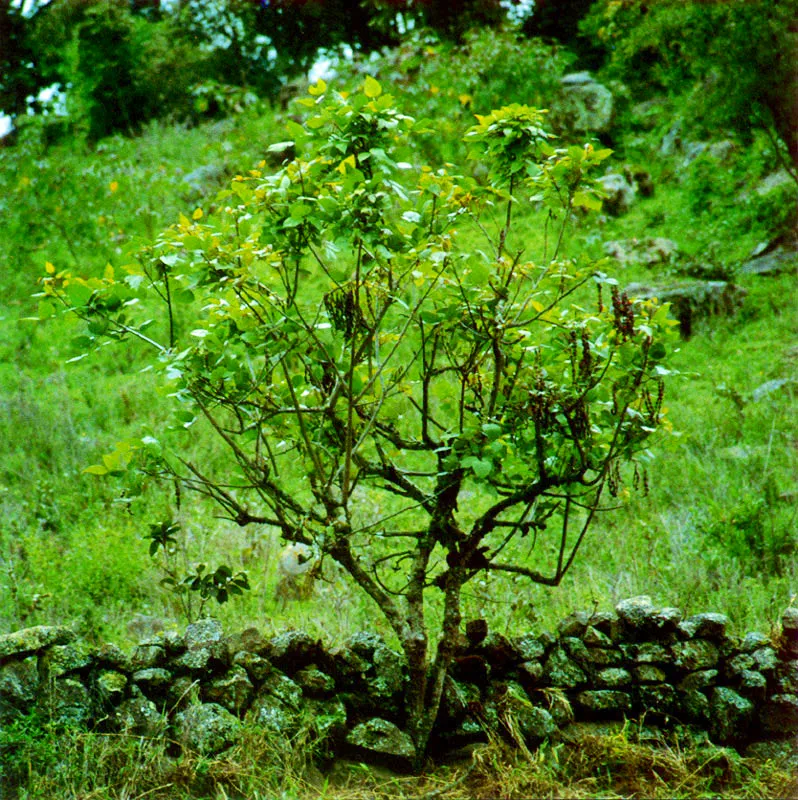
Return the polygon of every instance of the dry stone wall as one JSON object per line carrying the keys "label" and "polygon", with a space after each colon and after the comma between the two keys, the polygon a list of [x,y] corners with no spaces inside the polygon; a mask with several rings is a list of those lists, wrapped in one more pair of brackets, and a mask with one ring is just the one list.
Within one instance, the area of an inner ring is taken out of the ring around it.
{"label": "dry stone wall", "polygon": [[[330,752],[352,752],[361,758],[408,765],[413,753],[411,740],[403,728],[402,700],[407,678],[403,657],[373,633],[356,633],[339,647],[329,648],[300,630],[285,631],[267,639],[254,629],[226,636],[217,620],[205,619],[188,626],[184,634],[164,631],[126,653],[111,644],[91,648],[66,627],[36,627],[0,636],[0,726],[37,710],[60,724],[153,737],[166,735],[187,747],[206,754],[218,753],[235,743],[245,723],[261,726],[276,735],[290,737],[303,725],[328,742]],[[646,596],[620,602],[614,612],[573,614],[561,622],[556,633],[530,634],[510,639],[491,631],[483,620],[468,622],[445,690],[434,736],[434,746],[443,750],[486,739],[489,731],[523,736],[529,747],[557,737],[571,722],[645,717],[647,724],[696,726],[718,743],[733,745],[798,736],[798,608],[783,613],[781,631],[771,637],[755,632],[742,637],[728,635],[726,616],[709,612],[684,619],[676,608],[655,608]]]}

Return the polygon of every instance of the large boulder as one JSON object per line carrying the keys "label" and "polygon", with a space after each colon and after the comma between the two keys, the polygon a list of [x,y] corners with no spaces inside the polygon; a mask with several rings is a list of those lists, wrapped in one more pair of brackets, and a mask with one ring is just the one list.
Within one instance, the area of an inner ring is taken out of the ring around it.
{"label": "large boulder", "polygon": [[597,82],[588,71],[566,74],[560,81],[562,89],[558,112],[566,127],[576,132],[606,133],[611,129],[614,120],[615,110],[613,94],[607,87]]}

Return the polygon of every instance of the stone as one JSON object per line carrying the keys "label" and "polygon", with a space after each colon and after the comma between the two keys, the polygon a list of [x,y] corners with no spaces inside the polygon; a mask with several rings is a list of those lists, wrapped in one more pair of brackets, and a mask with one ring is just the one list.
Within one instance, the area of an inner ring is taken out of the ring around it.
{"label": "stone", "polygon": [[293,679],[300,687],[305,695],[312,697],[325,697],[335,691],[335,680],[329,675],[312,666],[296,672]]}
{"label": "stone", "polygon": [[705,694],[698,690],[688,690],[679,694],[679,704],[687,720],[699,724],[704,724],[710,719],[710,705],[709,700]]}
{"label": "stone", "polygon": [[264,691],[256,695],[245,717],[273,734],[286,738],[292,737],[298,729],[298,714],[277,697]]}
{"label": "stone", "polygon": [[202,755],[212,755],[217,754],[236,743],[241,734],[242,722],[223,707],[213,702],[190,706],[176,715],[175,725],[178,733],[178,738],[182,745]]}
{"label": "stone", "polygon": [[591,625],[585,629],[582,640],[588,648],[611,648],[613,644],[612,640],[608,635]]}
{"label": "stone", "polygon": [[84,641],[77,641],[70,644],[50,646],[39,658],[39,669],[41,674],[51,679],[56,678],[85,669],[93,663],[93,657],[89,647]]}
{"label": "stone", "polygon": [[539,638],[532,635],[526,635],[513,638],[511,642],[521,661],[534,661],[542,658],[545,654],[546,648]]}
{"label": "stone", "polygon": [[275,670],[270,661],[252,652],[244,651],[240,651],[235,653],[232,661],[234,665],[243,667],[247,672],[251,680],[257,682],[262,681]]}
{"label": "stone", "polygon": [[456,680],[471,683],[475,683],[486,688],[490,680],[491,669],[486,659],[482,655],[473,654],[455,658],[450,670],[451,674]]}
{"label": "stone", "polygon": [[587,612],[581,611],[573,613],[559,623],[557,630],[561,639],[565,637],[582,637],[589,626],[590,616]]}
{"label": "stone", "polygon": [[[269,660],[281,670],[289,674],[320,661],[323,655],[319,641],[303,631],[290,630],[279,633],[269,640]],[[349,639],[357,638],[357,634]]]}
{"label": "stone", "polygon": [[207,687],[205,694],[206,701],[219,704],[229,711],[240,716],[248,708],[254,693],[254,688],[246,670],[241,666],[235,666],[231,667],[225,674],[213,680]]}
{"label": "stone", "polygon": [[210,670],[217,670],[226,669],[230,661],[230,654],[223,633],[221,624],[217,619],[207,618],[188,625],[184,637],[186,651],[172,662],[179,669],[183,669],[193,672],[204,672]]}
{"label": "stone", "polygon": [[347,724],[347,714],[346,707],[339,698],[330,699],[310,699],[306,702],[305,709],[306,716],[310,721],[310,726],[313,731],[320,739],[337,741],[342,740],[346,732]]}
{"label": "stone", "polygon": [[349,647],[339,647],[330,652],[332,664],[332,673],[337,683],[346,686],[350,686],[362,680],[370,668],[370,664]]}
{"label": "stone", "polygon": [[755,666],[759,671],[768,674],[772,673],[778,665],[778,656],[775,650],[768,646],[757,649],[752,655]]}
{"label": "stone", "polygon": [[450,678],[445,682],[439,713],[439,724],[450,728],[460,723],[468,714],[470,708],[481,706],[482,698],[480,687],[471,683],[459,682]]}
{"label": "stone", "polygon": [[141,688],[144,693],[148,696],[159,693],[166,690],[171,683],[172,679],[172,675],[168,670],[161,668],[149,668],[134,672],[132,676],[132,681]]}
{"label": "stone", "polygon": [[544,709],[532,704],[527,694],[520,685],[510,682],[507,686],[507,690],[500,700],[500,717],[510,731],[516,725],[528,745],[535,746],[539,744],[550,736],[558,729],[551,714]]}
{"label": "stone", "polygon": [[410,766],[416,754],[413,742],[409,735],[403,731],[390,721],[375,717],[358,725],[350,731],[346,738],[346,742],[351,746],[368,753],[380,756],[387,756],[390,760],[405,766]]}
{"label": "stone", "polygon": [[642,664],[642,665],[634,667],[633,672],[634,677],[637,682],[642,684],[651,683],[660,683],[665,681],[667,677],[666,672],[659,667],[652,664]]}
{"label": "stone", "polygon": [[10,658],[21,659],[29,655],[37,654],[54,645],[66,645],[74,641],[76,636],[72,630],[59,626],[36,626],[0,636],[0,662]]}
{"label": "stone", "polygon": [[596,682],[598,686],[606,688],[613,688],[621,686],[626,686],[632,682],[632,676],[626,669],[618,668],[608,668],[600,671],[596,676]]}
{"label": "stone", "polygon": [[658,684],[652,685],[641,686],[639,690],[639,704],[644,713],[651,713],[668,716],[675,713],[677,709],[677,697],[675,688],[669,684]]}
{"label": "stone", "polygon": [[405,685],[406,677],[406,663],[404,657],[383,643],[375,648],[373,655],[374,677],[368,680],[367,685],[370,693],[373,697],[385,701],[402,691]]}
{"label": "stone", "polygon": [[651,267],[671,264],[678,254],[678,245],[672,240],[661,237],[647,237],[640,239],[613,240],[604,243],[604,252],[623,266],[635,264]]}
{"label": "stone", "polygon": [[747,293],[744,289],[726,281],[684,281],[668,285],[652,286],[639,283],[628,284],[625,291],[629,297],[645,300],[656,297],[662,303],[671,303],[671,313],[679,322],[681,335],[685,338],[690,338],[695,322],[715,316],[731,316],[739,310]]}
{"label": "stone", "polygon": [[788,694],[798,694],[798,660],[792,659],[782,661],[777,668],[774,682],[777,693]]}
{"label": "stone", "polygon": [[749,670],[755,668],[755,662],[752,653],[741,653],[727,660],[726,665],[726,670],[729,675],[735,675],[745,670]]}
{"label": "stone", "polygon": [[560,647],[556,647],[549,656],[544,665],[544,672],[552,686],[560,688],[573,688],[586,682],[587,678],[583,670],[567,656],[566,652]]}
{"label": "stone", "polygon": [[518,654],[508,638],[496,632],[491,632],[477,649],[478,653],[485,657],[491,668],[492,674],[500,676],[505,674],[507,670],[519,663]]}
{"label": "stone", "polygon": [[616,612],[627,630],[636,631],[645,628],[650,619],[656,611],[649,596],[638,596],[620,601],[616,606]]}
{"label": "stone", "polygon": [[21,714],[27,713],[33,705],[40,687],[40,682],[36,656],[31,656],[17,661],[11,661],[0,667],[0,727],[6,722]]}
{"label": "stone", "polygon": [[167,701],[171,710],[177,710],[182,709],[191,704],[196,704],[200,702],[199,696],[200,682],[184,675],[176,677],[172,682],[167,691]]}
{"label": "stone", "polygon": [[113,670],[103,670],[96,675],[96,687],[99,698],[104,705],[116,706],[124,699],[128,685],[128,677],[121,672]]}
{"label": "stone", "polygon": [[164,666],[167,659],[165,647],[161,644],[143,643],[137,646],[134,651],[130,663],[131,669],[138,670]]}
{"label": "stone", "polygon": [[669,648],[662,644],[654,642],[644,642],[638,645],[632,645],[627,652],[637,664],[669,664],[673,662],[672,652]]}
{"label": "stone", "polygon": [[671,645],[674,658],[674,665],[679,668],[690,672],[703,669],[711,669],[717,666],[719,659],[718,647],[715,643],[705,639],[691,639]]}
{"label": "stone", "polygon": [[114,715],[117,728],[122,732],[131,735],[142,736],[148,738],[155,738],[159,736],[166,730],[167,724],[166,718],[161,714],[153,701],[147,699],[137,687],[133,687],[130,698],[121,702]]}
{"label": "stone", "polygon": [[704,669],[691,672],[683,678],[678,687],[681,691],[686,691],[703,689],[717,685],[718,670],[714,669]]}
{"label": "stone", "polygon": [[636,190],[623,174],[617,173],[611,173],[598,178],[598,182],[603,198],[603,211],[612,216],[620,216],[628,212],[636,197]]}
{"label": "stone", "polygon": [[576,700],[580,707],[592,713],[601,715],[627,713],[632,710],[632,696],[626,692],[611,690],[586,690],[578,694]]}
{"label": "stone", "polygon": [[798,607],[790,607],[783,612],[781,619],[782,628],[784,633],[793,633],[798,634]]}
{"label": "stone", "polygon": [[750,653],[764,646],[770,646],[770,638],[761,633],[757,632],[750,632],[745,635],[742,640],[740,646],[740,650],[744,653]]}
{"label": "stone", "polygon": [[265,693],[274,696],[287,706],[295,710],[299,710],[302,700],[302,691],[298,684],[286,675],[274,669],[264,680],[258,693],[260,695]]}
{"label": "stone", "polygon": [[186,627],[185,638],[185,646],[189,649],[196,649],[202,647],[206,647],[222,640],[223,636],[223,630],[221,624],[218,620],[211,618],[206,618],[190,624]]}
{"label": "stone", "polygon": [[119,646],[111,643],[104,643],[95,651],[94,658],[95,665],[102,667],[124,672],[130,671],[131,667],[131,660],[122,650]]}
{"label": "stone", "polygon": [[749,700],[728,687],[715,686],[712,691],[710,702],[711,717],[710,724],[710,732],[715,740],[723,744],[745,739],[754,716],[754,704]]}
{"label": "stone", "polygon": [[526,661],[518,666],[517,671],[520,682],[527,688],[532,688],[538,685],[541,681],[543,674],[543,665],[538,661]]}
{"label": "stone", "polygon": [[694,615],[683,621],[678,627],[680,634],[687,638],[701,638],[715,640],[721,640],[725,635],[727,626],[729,621],[727,616],[722,614],[708,613]]}
{"label": "stone", "polygon": [[743,670],[739,675],[739,690],[746,696],[756,699],[763,699],[766,692],[767,686],[767,680],[762,673],[754,670]]}
{"label": "stone", "polygon": [[595,666],[609,666],[618,665],[623,662],[623,654],[618,648],[610,648],[596,647],[594,648],[588,648],[588,654],[587,658],[590,663]]}
{"label": "stone", "polygon": [[566,74],[560,81],[562,89],[558,109],[558,116],[563,117],[569,130],[578,132],[605,133],[612,127],[615,112],[613,94],[607,87],[597,82],[588,71]]}
{"label": "stone", "polygon": [[269,646],[268,641],[258,629],[252,627],[240,632],[228,635],[225,639],[230,652],[234,654],[241,652],[247,652],[261,656],[268,655]]}
{"label": "stone", "polygon": [[610,638],[612,642],[616,642],[620,633],[620,622],[617,613],[613,611],[607,611],[603,612],[597,612],[592,615],[590,621],[591,627]]}
{"label": "stone", "polygon": [[798,264],[798,256],[794,250],[778,247],[771,251],[748,260],[738,267],[738,272],[742,274],[768,277],[796,271]]}
{"label": "stone", "polygon": [[467,622],[465,631],[469,644],[475,647],[482,643],[488,634],[488,625],[485,619],[478,619]]}
{"label": "stone", "polygon": [[798,734],[798,694],[777,694],[770,697],[761,708],[760,715],[760,720],[763,730],[767,733],[778,736],[793,735]]}
{"label": "stone", "polygon": [[590,655],[588,649],[582,641],[583,640],[573,637],[566,637],[561,640],[561,644],[565,649],[569,656],[578,663],[590,662]]}

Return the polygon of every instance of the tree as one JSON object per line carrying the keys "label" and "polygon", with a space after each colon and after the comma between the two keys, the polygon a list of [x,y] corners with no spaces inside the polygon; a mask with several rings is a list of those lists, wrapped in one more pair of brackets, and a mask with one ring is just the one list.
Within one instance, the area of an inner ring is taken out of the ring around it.
{"label": "tree", "polygon": [[[628,468],[635,482],[645,483],[646,439],[664,423],[662,405],[667,307],[631,301],[589,263],[575,262],[564,255],[565,231],[574,212],[601,207],[588,173],[610,154],[589,146],[555,149],[545,129],[543,112],[514,104],[480,118],[466,137],[475,154],[490,164],[491,184],[484,189],[444,169],[412,168],[410,147],[423,125],[400,113],[376,80],[367,77],[361,90],[349,95],[311,86],[306,124],[288,123],[295,148],[305,152],[272,175],[239,176],[218,198],[219,211],[208,220],[199,209],[163,233],[119,277],[110,265],[102,278],[82,279],[48,266],[42,314],[51,314],[56,300],[85,321],[85,341],[144,342],[177,404],[177,428],[205,425],[224,445],[228,459],[198,463],[154,436],[122,444],[88,472],[118,473],[133,465],[211,497],[237,524],[273,525],[288,542],[302,543],[340,564],[383,614],[404,650],[410,675],[404,713],[420,759],[425,752],[460,634],[462,592],[469,582],[490,572],[556,587],[570,568],[606,495],[616,495]],[[546,244],[536,260],[527,250],[528,223],[516,224],[528,203],[540,205]],[[520,555],[535,542],[538,564]]]}
{"label": "tree", "polygon": [[605,48],[611,67],[618,71],[621,78],[638,86],[643,84],[682,92],[691,88],[690,105],[695,117],[708,127],[728,127],[748,136],[752,127],[763,128],[781,141],[789,162],[787,167],[798,182],[798,0],[726,0],[722,2],[663,0],[653,3],[642,0],[597,0],[582,26],[583,32],[592,36]]}

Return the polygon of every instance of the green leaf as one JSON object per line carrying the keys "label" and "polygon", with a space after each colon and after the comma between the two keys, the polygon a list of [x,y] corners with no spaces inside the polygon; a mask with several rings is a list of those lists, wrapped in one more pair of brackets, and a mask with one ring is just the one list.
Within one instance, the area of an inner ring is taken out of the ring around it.
{"label": "green leaf", "polygon": [[99,465],[92,465],[84,469],[83,473],[87,474],[91,474],[101,476],[107,475],[110,471],[105,466],[97,464]]}
{"label": "green leaf", "polygon": [[381,84],[371,76],[367,76],[364,83],[364,92],[368,98],[373,99],[379,96],[382,92]]}
{"label": "green leaf", "polygon": [[472,464],[473,473],[479,478],[484,479],[493,471],[493,464],[490,460],[478,459]]}

